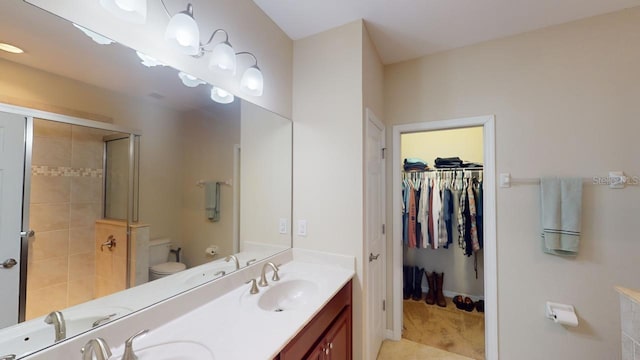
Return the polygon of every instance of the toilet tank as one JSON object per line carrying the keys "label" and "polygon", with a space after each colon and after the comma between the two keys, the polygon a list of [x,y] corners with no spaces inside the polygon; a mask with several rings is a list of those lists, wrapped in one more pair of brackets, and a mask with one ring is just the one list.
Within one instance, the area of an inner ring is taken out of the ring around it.
{"label": "toilet tank", "polygon": [[167,262],[169,257],[171,242],[170,238],[160,238],[162,239],[149,240],[149,267],[159,264]]}

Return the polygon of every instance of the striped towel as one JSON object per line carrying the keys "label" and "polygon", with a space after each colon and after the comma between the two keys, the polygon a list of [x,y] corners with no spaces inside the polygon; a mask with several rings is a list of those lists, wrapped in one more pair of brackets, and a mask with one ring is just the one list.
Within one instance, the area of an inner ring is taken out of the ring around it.
{"label": "striped towel", "polygon": [[541,211],[543,248],[544,252],[555,255],[572,256],[576,256],[578,252],[581,230],[582,184],[582,178],[567,178],[563,179],[555,178],[546,178],[541,180]]}

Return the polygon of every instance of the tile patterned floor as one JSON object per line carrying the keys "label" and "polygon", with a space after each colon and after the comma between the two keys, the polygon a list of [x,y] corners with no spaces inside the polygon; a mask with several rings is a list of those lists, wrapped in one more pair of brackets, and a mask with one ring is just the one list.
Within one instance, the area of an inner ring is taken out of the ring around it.
{"label": "tile patterned floor", "polygon": [[[484,327],[484,313],[472,312],[457,309],[449,297],[447,299],[447,307],[443,308],[433,305],[428,305],[423,301],[404,300],[404,323],[403,338],[417,343],[426,345],[449,352],[465,356],[472,359],[485,360]],[[450,359],[457,359],[455,356]]]}
{"label": "tile patterned floor", "polygon": [[421,344],[406,339],[402,339],[399,341],[395,341],[385,340],[383,343],[378,355],[377,360],[458,360],[473,360],[470,358],[435,348],[427,345]]}

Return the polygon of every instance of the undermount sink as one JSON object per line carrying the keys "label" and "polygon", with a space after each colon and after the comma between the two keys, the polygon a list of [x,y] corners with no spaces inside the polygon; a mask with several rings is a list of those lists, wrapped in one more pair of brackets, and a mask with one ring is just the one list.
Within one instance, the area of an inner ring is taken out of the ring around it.
{"label": "undermount sink", "polygon": [[318,286],[313,282],[301,279],[297,279],[275,283],[271,283],[269,288],[261,295],[257,305],[263,310],[268,311],[273,311],[277,312],[297,309],[307,304],[318,295]]}
{"label": "undermount sink", "polygon": [[[134,343],[134,352],[137,356],[138,360],[215,360],[212,351],[208,348],[200,343],[188,341],[176,341],[174,342],[167,342],[145,347],[136,348]],[[123,350],[111,358],[118,359],[122,357]]]}

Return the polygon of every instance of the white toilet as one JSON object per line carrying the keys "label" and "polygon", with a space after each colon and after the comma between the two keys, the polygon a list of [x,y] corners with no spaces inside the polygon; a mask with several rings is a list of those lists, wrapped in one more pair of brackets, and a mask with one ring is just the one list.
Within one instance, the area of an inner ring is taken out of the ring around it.
{"label": "white toilet", "polygon": [[149,241],[149,280],[151,281],[182,271],[186,269],[186,265],[180,262],[169,261],[171,242],[169,238],[163,238]]}

